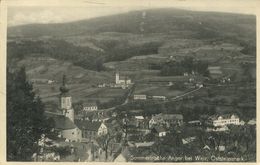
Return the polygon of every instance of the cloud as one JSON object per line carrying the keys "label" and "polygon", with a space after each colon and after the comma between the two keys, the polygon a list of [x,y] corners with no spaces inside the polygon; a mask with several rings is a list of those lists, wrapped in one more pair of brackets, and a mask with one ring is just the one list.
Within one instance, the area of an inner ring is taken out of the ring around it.
{"label": "cloud", "polygon": [[37,23],[51,23],[62,22],[64,18],[63,18],[59,15],[58,15],[53,12],[49,10],[42,10],[44,11],[32,12],[27,13],[23,12],[18,12],[12,16],[8,19],[8,25],[10,26],[26,24]]}
{"label": "cloud", "polygon": [[92,18],[102,16],[114,14],[127,12],[131,10],[131,8],[127,7],[120,7],[122,8],[116,7],[12,7],[14,8],[9,8],[8,13],[8,26],[13,26],[26,24],[39,23],[58,23],[74,21],[79,20]]}

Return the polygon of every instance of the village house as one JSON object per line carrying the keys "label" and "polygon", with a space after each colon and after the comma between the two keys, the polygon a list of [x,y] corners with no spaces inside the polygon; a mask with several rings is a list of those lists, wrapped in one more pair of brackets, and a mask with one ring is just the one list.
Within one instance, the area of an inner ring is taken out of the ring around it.
{"label": "village house", "polygon": [[55,82],[55,80],[51,80],[49,79],[47,83],[50,84],[56,83]]}
{"label": "village house", "polygon": [[210,124],[216,127],[229,125],[232,124],[236,125],[240,125],[240,121],[238,120],[240,120],[238,116],[234,114],[227,114],[223,115],[216,115],[210,116],[208,120],[208,124]]}
{"label": "village house", "polygon": [[141,147],[152,147],[153,146],[155,142],[151,141],[153,142],[141,142],[133,144],[136,145],[134,146],[138,148]]}
{"label": "village house", "polygon": [[134,94],[133,99],[136,100],[146,100],[147,98],[148,97],[144,94]]}
{"label": "village house", "polygon": [[76,120],[75,123],[79,128],[80,129],[82,130],[82,138],[89,139],[97,138],[98,137],[104,135],[106,135],[108,132],[107,126],[102,122],[97,121],[81,120]]}
{"label": "village house", "polygon": [[215,126],[211,127],[207,127],[206,130],[208,132],[222,132],[230,130],[229,129],[226,125],[224,126],[219,126],[213,127]]}
{"label": "village house", "polygon": [[146,157],[150,157],[150,159],[156,158],[157,154],[154,153],[151,146],[147,147],[126,147],[122,149],[122,152],[115,156],[114,162],[150,162],[149,158]]}
{"label": "village house", "polygon": [[152,96],[152,99],[157,100],[166,100],[166,96]]}
{"label": "village house", "polygon": [[155,136],[162,137],[166,136],[167,132],[166,129],[162,126],[155,126],[154,128],[153,126],[152,132],[153,134],[154,132]]}
{"label": "village house", "polygon": [[190,137],[182,138],[182,143],[184,144],[188,144],[194,141],[196,138],[197,137],[194,136]]}
{"label": "village house", "polygon": [[98,107],[96,103],[92,102],[93,103],[83,103],[83,112],[87,112],[94,111],[98,110]]}
{"label": "village house", "polygon": [[252,119],[248,121],[247,124],[250,125],[256,125],[256,119]]}
{"label": "village house", "polygon": [[141,128],[146,128],[149,126],[146,127],[147,123],[146,125],[146,119],[142,116],[136,116],[134,117],[136,122],[136,127]]}
{"label": "village house", "polygon": [[183,116],[180,114],[161,114],[163,113],[159,114],[154,116],[153,115],[149,122],[149,128],[153,128],[156,125],[165,125],[166,127],[170,127],[172,125],[182,125],[183,123]]}
{"label": "village house", "polygon": [[102,88],[106,87],[106,84],[104,83],[100,84],[98,84],[98,88]]}
{"label": "village house", "polygon": [[[142,116],[132,116],[130,117],[129,117],[127,121],[128,125],[129,126],[135,129],[137,131],[135,131],[136,133],[141,135],[146,134],[146,133],[152,131],[149,128],[149,118],[145,118]],[[123,118],[123,122],[127,122],[124,120]]]}
{"label": "village house", "polygon": [[209,66],[208,69],[211,76],[211,77],[216,78],[220,78],[222,75],[223,74],[220,66]]}
{"label": "village house", "polygon": [[195,120],[187,122],[188,125],[193,126],[201,126],[202,124],[200,120]]}

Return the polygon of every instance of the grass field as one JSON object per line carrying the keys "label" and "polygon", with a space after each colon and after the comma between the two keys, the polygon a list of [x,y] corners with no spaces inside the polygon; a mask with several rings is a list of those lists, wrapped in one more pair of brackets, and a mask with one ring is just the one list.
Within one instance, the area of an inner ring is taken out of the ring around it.
{"label": "grass field", "polygon": [[161,96],[172,97],[180,95],[186,92],[186,90],[183,91],[179,90],[173,90],[169,89],[169,87],[163,85],[155,84],[138,84],[135,89],[134,94],[145,94],[149,96]]}
{"label": "grass field", "polygon": [[108,72],[99,72],[88,70],[85,69],[74,65],[72,63],[59,60],[52,59],[48,60],[39,60],[28,57],[18,63],[18,67],[20,66],[24,66],[26,67],[26,71],[29,78],[30,79],[49,79],[54,80],[57,82],[61,82],[61,81],[63,74],[66,74],[67,79],[69,83],[85,83],[94,85],[99,83],[102,82],[112,82],[114,78],[112,73]]}

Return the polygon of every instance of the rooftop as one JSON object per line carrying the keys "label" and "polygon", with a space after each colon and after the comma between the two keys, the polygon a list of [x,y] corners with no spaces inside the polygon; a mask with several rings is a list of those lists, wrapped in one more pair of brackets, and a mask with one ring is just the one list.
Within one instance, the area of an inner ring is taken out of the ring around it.
{"label": "rooftop", "polygon": [[57,129],[64,130],[73,129],[77,127],[71,120],[60,113],[51,112],[47,111],[45,111],[45,116],[49,118],[52,118],[54,121],[56,130]]}
{"label": "rooftop", "polygon": [[62,115],[57,115],[52,117],[54,120],[55,124],[55,128],[57,129],[64,130],[73,129],[77,127],[70,119]]}
{"label": "rooftop", "polygon": [[80,120],[75,120],[75,124],[82,130],[97,131],[98,131],[98,130],[100,127],[102,123],[103,122],[96,121]]}
{"label": "rooftop", "polygon": [[94,102],[85,102],[87,103],[83,103],[83,107],[89,107],[96,106],[98,105]]}
{"label": "rooftop", "polygon": [[222,71],[220,66],[209,66],[208,69],[211,75],[212,74],[222,74]]}
{"label": "rooftop", "polygon": [[143,120],[145,118],[142,116],[135,116],[136,120],[137,119]]}
{"label": "rooftop", "polygon": [[166,132],[165,128],[161,126],[156,126],[153,128],[157,131],[156,132],[160,133],[161,132]]}
{"label": "rooftop", "polygon": [[213,120],[217,120],[219,117],[222,117],[222,119],[229,119],[233,116],[236,118],[240,118],[235,114],[225,114],[221,115],[214,115],[209,117],[209,119]]}
{"label": "rooftop", "polygon": [[183,120],[183,115],[179,114],[163,114],[161,113],[157,115],[152,117],[154,120],[161,120],[159,119],[168,120]]}

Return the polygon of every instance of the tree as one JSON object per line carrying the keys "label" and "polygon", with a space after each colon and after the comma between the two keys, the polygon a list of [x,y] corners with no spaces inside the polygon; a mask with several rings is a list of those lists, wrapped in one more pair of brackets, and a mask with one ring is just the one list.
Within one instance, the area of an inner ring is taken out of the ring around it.
{"label": "tree", "polygon": [[7,76],[7,160],[12,161],[26,161],[30,160],[31,156],[37,149],[34,144],[40,137],[42,133],[49,133],[49,132],[53,126],[49,123],[47,119],[44,115],[44,107],[39,97],[36,97],[34,92],[32,84],[28,82],[26,77],[25,68],[23,67],[19,71],[11,73],[8,69]]}
{"label": "tree", "polygon": [[74,109],[75,113],[76,114],[80,114],[82,112],[83,106],[83,101],[78,101],[80,102],[74,103],[72,105]]}
{"label": "tree", "polygon": [[105,158],[107,161],[108,155],[108,148],[111,141],[114,137],[112,136],[108,133],[108,134],[101,136],[97,138],[97,141],[99,145],[105,152]]}

